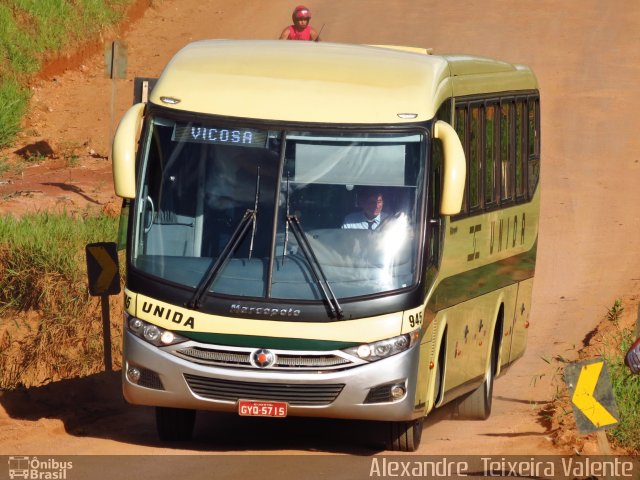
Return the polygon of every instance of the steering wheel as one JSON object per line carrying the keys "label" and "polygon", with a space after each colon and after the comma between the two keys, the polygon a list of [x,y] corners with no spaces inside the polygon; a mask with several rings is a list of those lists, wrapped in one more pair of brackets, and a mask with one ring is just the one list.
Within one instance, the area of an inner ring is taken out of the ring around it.
{"label": "steering wheel", "polygon": [[379,225],[376,229],[376,232],[381,232],[391,224],[395,222],[395,220],[399,219],[402,214],[403,213],[399,211],[391,215],[389,215],[381,221]]}

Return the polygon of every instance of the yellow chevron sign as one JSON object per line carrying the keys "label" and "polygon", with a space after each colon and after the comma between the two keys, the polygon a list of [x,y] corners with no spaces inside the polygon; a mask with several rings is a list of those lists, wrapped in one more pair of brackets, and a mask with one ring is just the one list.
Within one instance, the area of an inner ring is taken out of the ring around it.
{"label": "yellow chevron sign", "polygon": [[90,294],[95,296],[104,295],[114,295],[120,293],[119,267],[118,262],[117,247],[115,243],[111,242],[103,242],[86,245],[87,269]]}
{"label": "yellow chevron sign", "polygon": [[569,392],[578,428],[583,433],[589,433],[594,431],[608,429],[614,427],[618,424],[618,415],[617,408],[611,387],[611,383],[604,359],[593,359],[587,361],[571,364],[566,367],[564,376]]}

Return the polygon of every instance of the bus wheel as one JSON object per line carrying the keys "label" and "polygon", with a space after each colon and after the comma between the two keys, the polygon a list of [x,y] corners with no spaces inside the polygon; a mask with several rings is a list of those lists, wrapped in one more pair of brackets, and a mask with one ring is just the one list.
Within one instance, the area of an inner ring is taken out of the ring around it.
{"label": "bus wheel", "polygon": [[498,351],[497,342],[494,342],[491,354],[491,359],[483,384],[474,391],[461,399],[457,403],[457,418],[461,419],[478,420],[485,420],[490,416],[492,405],[493,387],[496,368]]}
{"label": "bus wheel", "polygon": [[196,410],[162,407],[156,407],[156,425],[159,438],[163,441],[185,441],[191,438],[195,422]]}
{"label": "bus wheel", "polygon": [[407,422],[389,422],[388,427],[388,438],[386,448],[391,451],[399,451],[412,452],[417,450],[421,440],[423,425],[423,417],[415,420]]}

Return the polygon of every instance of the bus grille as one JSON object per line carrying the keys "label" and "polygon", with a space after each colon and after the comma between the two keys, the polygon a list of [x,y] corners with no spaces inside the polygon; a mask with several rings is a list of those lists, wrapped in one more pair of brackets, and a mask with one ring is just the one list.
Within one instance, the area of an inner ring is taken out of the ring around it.
{"label": "bus grille", "polygon": [[[304,371],[331,370],[343,369],[354,365],[351,361],[338,355],[325,353],[317,355],[275,352],[277,360],[269,369]],[[197,347],[189,347],[173,351],[177,356],[201,364],[222,366],[253,367],[250,361],[250,355],[253,350],[240,351]]]}
{"label": "bus grille", "polygon": [[185,373],[184,376],[191,390],[197,395],[210,399],[234,402],[243,399],[287,402],[291,405],[327,405],[333,402],[344,388],[344,384],[281,384],[233,381],[199,376]]}

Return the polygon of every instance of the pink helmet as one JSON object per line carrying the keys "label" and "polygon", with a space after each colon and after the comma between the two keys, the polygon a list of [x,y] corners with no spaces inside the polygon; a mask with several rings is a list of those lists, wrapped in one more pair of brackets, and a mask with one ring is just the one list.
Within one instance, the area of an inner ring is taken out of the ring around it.
{"label": "pink helmet", "polygon": [[302,5],[298,5],[294,10],[292,14],[292,18],[295,22],[295,20],[304,19],[310,19],[311,15],[310,10],[306,7]]}

